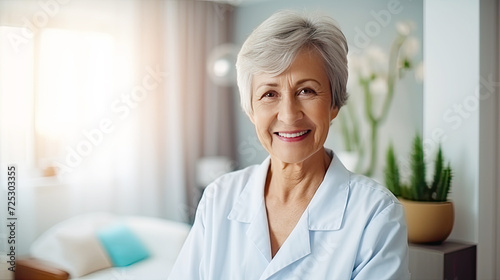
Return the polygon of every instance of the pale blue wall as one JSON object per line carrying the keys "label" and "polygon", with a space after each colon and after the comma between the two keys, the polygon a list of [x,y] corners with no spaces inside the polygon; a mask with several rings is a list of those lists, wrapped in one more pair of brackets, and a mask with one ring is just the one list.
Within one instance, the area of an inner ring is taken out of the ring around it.
{"label": "pale blue wall", "polygon": [[[379,45],[388,51],[390,45],[396,34],[396,22],[412,20],[416,25],[415,35],[421,40],[423,36],[423,1],[369,1],[365,0],[347,1],[315,0],[311,1],[287,0],[271,0],[269,1],[245,1],[236,8],[235,17],[234,40],[236,44],[241,45],[254,28],[276,11],[286,9],[305,11],[320,11],[331,16],[338,22],[348,41],[351,51],[362,51],[364,47],[355,44],[355,40],[366,27],[374,23],[380,27],[374,15],[383,10],[388,10],[388,5],[396,5],[399,13],[393,14],[385,27],[381,27],[379,33],[370,38],[371,43]],[[382,127],[381,142],[386,143],[392,138],[396,144],[396,149],[400,149],[403,155],[409,148],[409,142],[416,131],[422,131],[422,84],[414,81],[413,77],[406,77],[398,86],[397,93],[387,121]],[[241,167],[261,162],[267,156],[267,152],[260,146],[252,124],[241,110],[238,102],[237,107],[237,156]],[[339,135],[335,135],[338,131],[332,128],[326,146],[337,150],[342,148]],[[380,146],[381,159],[385,152],[385,146]],[[416,59],[422,60],[422,49]]]}

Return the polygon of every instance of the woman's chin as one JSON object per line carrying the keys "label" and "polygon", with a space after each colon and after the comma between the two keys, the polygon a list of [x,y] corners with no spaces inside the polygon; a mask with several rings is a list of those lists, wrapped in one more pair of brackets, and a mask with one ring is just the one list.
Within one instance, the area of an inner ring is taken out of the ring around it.
{"label": "woman's chin", "polygon": [[319,150],[309,148],[304,150],[296,149],[288,149],[281,151],[277,151],[274,153],[270,155],[273,160],[277,160],[283,163],[290,164],[299,164],[304,162],[308,159],[312,157],[319,152],[320,148]]}

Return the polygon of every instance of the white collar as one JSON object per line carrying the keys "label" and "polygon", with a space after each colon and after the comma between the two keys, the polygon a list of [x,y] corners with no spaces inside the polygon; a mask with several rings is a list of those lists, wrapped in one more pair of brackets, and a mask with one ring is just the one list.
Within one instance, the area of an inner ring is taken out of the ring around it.
{"label": "white collar", "polygon": [[[308,206],[306,210],[308,213],[308,226],[309,230],[337,230],[341,227],[348,199],[351,173],[344,166],[331,150],[326,150],[333,157],[323,180]],[[270,157],[267,157],[256,169],[247,182],[242,192],[236,201],[227,219],[238,221],[244,223],[252,223],[256,217],[257,213],[265,209],[264,200],[264,190],[266,178],[270,163]]]}

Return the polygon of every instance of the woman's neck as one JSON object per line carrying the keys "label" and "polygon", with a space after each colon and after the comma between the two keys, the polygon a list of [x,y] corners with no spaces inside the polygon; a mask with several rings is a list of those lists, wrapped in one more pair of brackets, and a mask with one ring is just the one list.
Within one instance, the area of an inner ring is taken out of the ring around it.
{"label": "woman's neck", "polygon": [[299,163],[295,163],[291,164],[282,162],[275,158],[271,158],[271,162],[267,178],[265,194],[266,199],[273,199],[285,204],[299,202],[310,201],[322,181],[330,163],[331,159],[324,148],[323,148],[304,161]]}

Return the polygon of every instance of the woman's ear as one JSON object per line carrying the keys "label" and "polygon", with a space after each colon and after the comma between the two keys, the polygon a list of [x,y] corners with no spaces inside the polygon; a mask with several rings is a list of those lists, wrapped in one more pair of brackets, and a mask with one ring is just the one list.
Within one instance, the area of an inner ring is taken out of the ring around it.
{"label": "woman's ear", "polygon": [[334,121],[332,120],[336,118],[339,112],[339,109],[341,109],[337,106],[333,106],[335,107],[331,108],[330,113],[330,122]]}
{"label": "woman's ear", "polygon": [[255,125],[255,123],[253,115],[253,111],[248,113],[247,114],[251,122]]}

